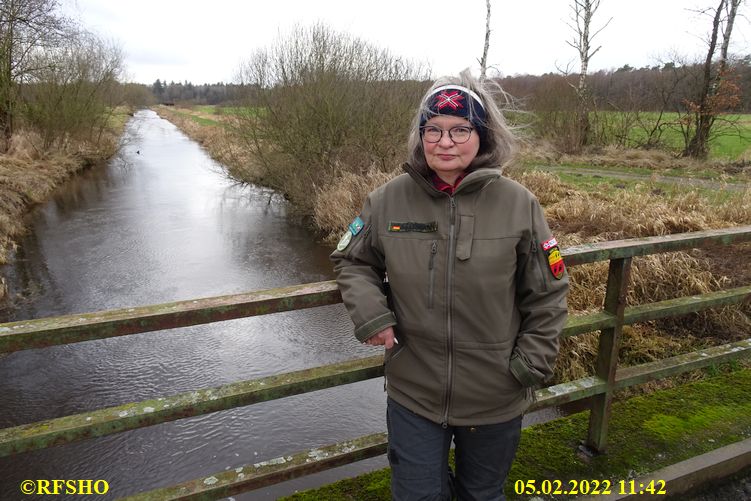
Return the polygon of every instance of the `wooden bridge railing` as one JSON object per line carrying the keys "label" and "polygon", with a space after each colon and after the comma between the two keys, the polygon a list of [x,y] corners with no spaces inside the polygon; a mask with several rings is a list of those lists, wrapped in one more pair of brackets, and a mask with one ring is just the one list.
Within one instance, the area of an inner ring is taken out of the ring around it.
{"label": "wooden bridge railing", "polygon": [[[565,264],[571,266],[609,260],[610,264],[605,303],[601,311],[570,318],[563,332],[564,337],[601,330],[596,372],[592,376],[538,390],[534,410],[592,397],[587,446],[601,452],[606,449],[609,415],[614,392],[619,389],[745,356],[751,355],[751,339],[706,349],[636,366],[618,368],[617,357],[622,326],[744,302],[751,297],[751,285],[742,287],[630,307],[625,304],[632,257],[711,246],[722,246],[751,241],[751,226],[590,244],[569,248],[564,253]],[[116,406],[0,430],[0,457],[102,436],[161,423],[379,377],[384,373],[380,355],[158,398]],[[10,352],[167,329],[339,303],[341,298],[335,282],[329,281],[284,288],[141,307],[0,324],[0,354]],[[131,499],[217,499],[385,453],[387,437],[383,432],[235,469],[213,473],[195,480],[135,495]]]}

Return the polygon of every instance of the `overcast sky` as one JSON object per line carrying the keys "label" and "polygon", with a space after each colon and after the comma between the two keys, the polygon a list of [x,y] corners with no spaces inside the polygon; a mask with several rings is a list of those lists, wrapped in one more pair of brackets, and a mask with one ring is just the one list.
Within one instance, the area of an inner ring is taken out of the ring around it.
{"label": "overcast sky", "polygon": [[[152,84],[157,78],[166,81],[189,81],[195,84],[233,81],[239,65],[257,49],[269,46],[279,36],[288,33],[295,24],[309,25],[319,21],[338,31],[345,31],[389,50],[394,54],[429,64],[434,76],[456,73],[466,67],[478,68],[484,42],[486,0],[265,0],[261,1],[245,0],[62,0],[67,11],[80,19],[87,28],[117,42],[124,51],[128,81]],[[599,28],[612,17],[611,23],[595,38],[595,45],[603,45],[591,62],[590,70],[619,68],[626,64],[639,67],[670,59],[671,51],[694,57],[706,51],[704,41],[712,20],[689,10],[716,4],[716,0],[603,0],[592,25]],[[492,0],[490,49],[487,63],[504,75],[545,73],[571,65],[572,70],[578,71],[578,55],[566,42],[572,38],[572,31],[565,23],[570,20],[570,0]],[[738,19],[734,31],[734,51],[745,54],[751,52],[751,31],[748,19]]]}

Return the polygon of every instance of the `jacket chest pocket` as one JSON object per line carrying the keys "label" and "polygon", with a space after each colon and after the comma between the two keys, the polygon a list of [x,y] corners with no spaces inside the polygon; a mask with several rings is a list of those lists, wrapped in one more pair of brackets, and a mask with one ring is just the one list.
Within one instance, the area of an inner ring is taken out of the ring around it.
{"label": "jacket chest pocket", "polygon": [[431,235],[426,238],[406,238],[402,236],[383,239],[385,254],[386,266],[392,293],[399,311],[410,314],[417,314],[418,310],[433,309],[437,303],[443,275],[445,263],[443,256],[445,252],[445,241],[436,235]]}
{"label": "jacket chest pocket", "polygon": [[457,236],[456,253],[457,260],[464,261],[470,259],[472,252],[472,247],[474,236],[474,215],[460,215],[458,232]]}

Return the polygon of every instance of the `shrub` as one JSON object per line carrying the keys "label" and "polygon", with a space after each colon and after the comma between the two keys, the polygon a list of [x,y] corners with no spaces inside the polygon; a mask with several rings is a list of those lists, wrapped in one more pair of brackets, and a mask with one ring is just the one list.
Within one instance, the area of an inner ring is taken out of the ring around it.
{"label": "shrub", "polygon": [[281,191],[305,214],[311,213],[317,191],[345,172],[364,174],[372,170],[389,171],[404,157],[406,140],[411,118],[427,85],[427,69],[404,60],[353,36],[335,32],[320,24],[307,28],[297,27],[289,37],[278,39],[271,47],[259,50],[240,68],[240,81],[245,92],[243,109],[234,117],[234,131],[247,146],[259,167],[260,179],[253,180]]}

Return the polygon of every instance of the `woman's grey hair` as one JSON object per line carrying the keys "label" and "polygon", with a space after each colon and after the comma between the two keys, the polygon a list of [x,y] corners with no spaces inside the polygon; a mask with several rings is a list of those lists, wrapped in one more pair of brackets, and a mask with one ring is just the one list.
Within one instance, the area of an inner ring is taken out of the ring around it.
{"label": "woman's grey hair", "polygon": [[429,169],[426,160],[419,128],[422,117],[431,115],[427,98],[439,87],[446,85],[460,85],[473,91],[481,98],[486,114],[486,125],[487,132],[482,139],[478,153],[466,170],[470,171],[480,166],[492,166],[502,169],[511,161],[517,150],[517,139],[508,125],[498,104],[497,99],[506,104],[510,103],[510,97],[500,86],[497,82],[490,80],[480,81],[471,75],[467,68],[457,76],[446,76],[438,78],[423,97],[418,110],[413,119],[408,141],[409,162],[416,170],[424,175],[428,175]]}

